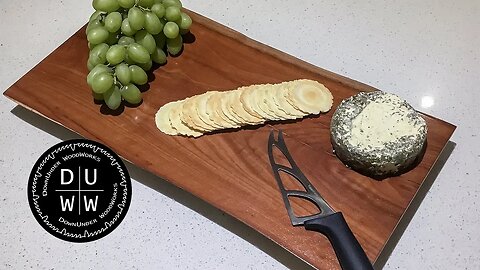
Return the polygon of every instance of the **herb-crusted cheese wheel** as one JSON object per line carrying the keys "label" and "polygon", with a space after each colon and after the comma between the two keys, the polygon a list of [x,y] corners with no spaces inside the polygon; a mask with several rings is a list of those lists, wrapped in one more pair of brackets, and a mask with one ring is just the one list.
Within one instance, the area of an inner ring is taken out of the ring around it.
{"label": "herb-crusted cheese wheel", "polygon": [[331,140],[336,155],[348,166],[364,174],[377,178],[382,178],[402,173],[416,162],[418,157],[422,155],[426,141],[427,127],[425,120],[405,101],[395,95],[379,91],[373,92],[362,92],[341,102],[334,114],[331,123]]}

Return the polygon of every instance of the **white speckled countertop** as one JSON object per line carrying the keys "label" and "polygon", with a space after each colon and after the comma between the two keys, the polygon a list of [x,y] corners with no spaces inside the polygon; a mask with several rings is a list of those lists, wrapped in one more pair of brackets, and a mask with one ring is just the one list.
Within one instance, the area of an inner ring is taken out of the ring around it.
{"label": "white speckled countertop", "polygon": [[[262,42],[319,66],[404,97],[417,109],[459,126],[452,139],[456,146],[399,241],[383,269],[480,269],[480,120],[480,107],[477,103],[480,80],[480,1],[325,1],[311,0],[293,1],[277,0],[255,1],[202,1],[184,0],[185,6]],[[2,96],[0,100],[0,252],[0,269],[260,269],[304,269],[304,265],[238,222],[177,189],[158,181],[155,177],[132,166],[128,167],[134,180],[131,207],[123,223],[108,236],[89,244],[73,244],[54,238],[42,229],[31,214],[26,196],[28,176],[35,161],[46,149],[58,142],[75,136],[53,124],[21,109]],[[89,1],[25,1],[2,1],[0,8],[0,91],[5,90],[82,26],[92,11]],[[151,183],[155,190],[139,183]]]}

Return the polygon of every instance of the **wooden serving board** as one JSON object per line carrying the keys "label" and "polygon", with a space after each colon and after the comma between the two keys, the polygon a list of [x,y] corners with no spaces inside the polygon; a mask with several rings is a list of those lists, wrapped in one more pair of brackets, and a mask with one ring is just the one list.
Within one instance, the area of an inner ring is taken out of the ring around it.
{"label": "wooden serving board", "polygon": [[[343,212],[351,228],[371,260],[375,261],[430,170],[455,129],[453,125],[424,114],[428,124],[428,146],[422,161],[416,168],[401,176],[380,181],[373,180],[348,169],[333,155],[329,135],[329,124],[333,113],[340,101],[362,91],[369,91],[373,88],[316,67],[250,39],[235,31],[192,12],[194,23],[189,41],[180,57],[169,57],[168,64],[154,71],[155,80],[150,82],[150,88],[144,95],[144,103],[135,108],[125,107],[122,113],[108,111],[105,106],[94,104],[90,90],[86,83],[88,51],[84,27],[7,90],[4,94],[21,105],[87,138],[105,143],[125,159],[189,192],[231,215],[264,235],[318,269],[332,269],[339,268],[335,255],[327,239],[321,235],[291,225],[269,164],[267,153],[267,140],[271,128],[284,130],[287,144],[297,164],[334,209]],[[155,126],[154,116],[158,108],[166,103],[211,90],[233,89],[243,85],[280,82],[299,78],[309,78],[325,84],[334,95],[334,107],[329,113],[295,122],[269,124],[235,131],[221,132],[196,139],[163,135]]]}

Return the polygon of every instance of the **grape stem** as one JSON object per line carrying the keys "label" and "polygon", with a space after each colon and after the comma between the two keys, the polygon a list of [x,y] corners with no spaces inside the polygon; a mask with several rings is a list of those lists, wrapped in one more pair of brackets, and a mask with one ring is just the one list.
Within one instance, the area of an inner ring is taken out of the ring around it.
{"label": "grape stem", "polygon": [[119,80],[118,82],[117,78],[115,71],[113,74],[114,84],[115,85],[119,87],[120,89],[124,86],[123,85]]}
{"label": "grape stem", "polygon": [[98,17],[99,17],[99,22],[104,23],[104,21],[106,17],[106,13],[102,13],[104,12],[100,13]]}
{"label": "grape stem", "polygon": [[144,12],[147,11],[152,11],[148,8],[146,8],[141,6],[137,6],[137,8],[138,8]]}

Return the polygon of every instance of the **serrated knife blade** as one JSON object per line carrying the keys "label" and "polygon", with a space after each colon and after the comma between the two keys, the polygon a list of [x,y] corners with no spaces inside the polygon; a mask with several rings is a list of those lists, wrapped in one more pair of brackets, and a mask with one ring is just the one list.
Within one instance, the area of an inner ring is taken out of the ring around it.
{"label": "serrated knife blade", "polygon": [[[341,212],[335,212],[329,204],[324,200],[320,194],[305,176],[295,162],[289,152],[284,140],[282,131],[278,131],[278,140],[275,139],[275,133],[272,129],[268,141],[268,154],[274,176],[281,192],[284,203],[289,217],[293,226],[298,226],[303,225],[306,230],[315,231],[323,234],[328,238],[336,254],[341,267],[345,270],[361,270],[373,269],[372,265],[361,246],[353,234]],[[296,216],[290,203],[289,197],[294,197],[309,201],[317,206],[320,211],[319,213],[307,216]],[[304,187],[305,191],[293,190],[286,189],[280,176],[280,172],[286,173],[298,181]],[[289,166],[282,165],[275,162],[274,153],[274,148],[278,149],[283,155],[288,162]]]}

